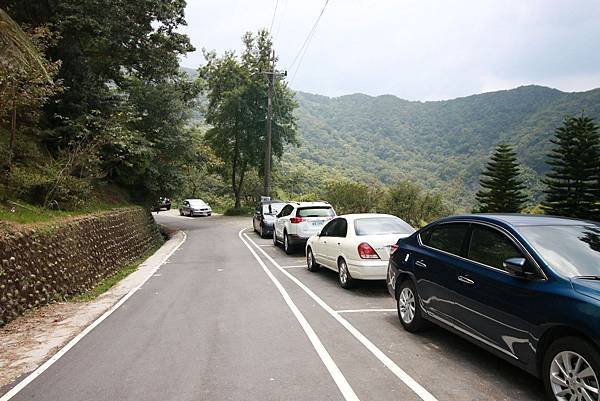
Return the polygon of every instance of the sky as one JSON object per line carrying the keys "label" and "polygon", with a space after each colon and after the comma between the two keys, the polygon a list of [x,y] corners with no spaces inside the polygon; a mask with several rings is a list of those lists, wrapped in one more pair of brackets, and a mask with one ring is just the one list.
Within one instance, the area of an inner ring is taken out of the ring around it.
{"label": "sky", "polygon": [[392,94],[408,100],[442,100],[533,84],[542,85],[566,91],[583,91],[600,87],[600,0],[330,0],[303,57],[292,64],[327,0],[187,0],[186,16],[187,24],[179,30],[189,35],[197,50],[182,59],[182,66],[195,68],[204,63],[202,48],[222,53],[227,50],[241,50],[241,36],[246,32],[271,27],[279,68],[288,71],[288,82],[292,89],[329,96],[359,93],[374,95]]}

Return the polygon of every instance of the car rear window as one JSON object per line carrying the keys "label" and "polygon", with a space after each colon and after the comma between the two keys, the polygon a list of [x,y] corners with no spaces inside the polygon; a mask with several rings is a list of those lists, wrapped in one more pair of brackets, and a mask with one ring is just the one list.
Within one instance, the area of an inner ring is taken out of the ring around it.
{"label": "car rear window", "polygon": [[328,206],[321,207],[313,207],[299,208],[297,211],[297,217],[334,217],[335,213],[332,207]]}
{"label": "car rear window", "polygon": [[395,217],[387,217],[383,216],[379,217],[361,218],[354,221],[355,232],[357,236],[374,235],[397,234],[412,234],[415,230],[410,225],[399,218]]}

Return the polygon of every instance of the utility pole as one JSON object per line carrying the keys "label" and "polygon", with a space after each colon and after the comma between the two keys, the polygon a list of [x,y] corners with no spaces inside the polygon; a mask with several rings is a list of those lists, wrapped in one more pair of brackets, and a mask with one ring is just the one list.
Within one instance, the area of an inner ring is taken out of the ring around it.
{"label": "utility pole", "polygon": [[273,108],[274,87],[275,73],[275,51],[273,48],[272,54],[271,67],[271,71],[266,73],[268,81],[268,98],[267,121],[267,129],[265,149],[264,174],[264,196],[270,196],[270,178],[271,172],[272,150],[272,130]]}
{"label": "utility pole", "polygon": [[265,72],[268,80],[268,93],[267,126],[265,149],[264,174],[264,186],[263,190],[264,196],[270,196],[270,189],[272,157],[272,131],[273,109],[273,104],[275,80],[278,77],[283,76],[287,76],[287,70],[282,74],[275,71],[275,51],[273,48],[270,63],[270,71]]}

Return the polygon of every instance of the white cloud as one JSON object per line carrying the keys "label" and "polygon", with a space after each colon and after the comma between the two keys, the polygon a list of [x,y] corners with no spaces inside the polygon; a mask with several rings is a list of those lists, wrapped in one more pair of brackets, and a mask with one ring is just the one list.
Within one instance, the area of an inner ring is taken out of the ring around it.
{"label": "white cloud", "polygon": [[[428,0],[331,0],[292,85],[295,89],[335,96],[349,93],[362,92],[375,95],[389,93],[410,99],[427,100],[452,98],[490,90],[505,89],[524,84],[537,84],[551,86],[567,91],[582,91],[600,86],[600,23],[600,2],[592,0],[486,0],[440,1]],[[270,26],[276,0],[188,0],[187,17],[189,26],[182,30],[191,36],[193,44],[199,49],[203,47],[220,51],[240,48],[240,37],[246,31]],[[274,25],[275,43],[282,67],[288,66],[295,56],[323,5],[325,0],[279,0],[277,18]],[[195,67],[202,63],[201,51],[197,51],[182,62],[186,66]]]}

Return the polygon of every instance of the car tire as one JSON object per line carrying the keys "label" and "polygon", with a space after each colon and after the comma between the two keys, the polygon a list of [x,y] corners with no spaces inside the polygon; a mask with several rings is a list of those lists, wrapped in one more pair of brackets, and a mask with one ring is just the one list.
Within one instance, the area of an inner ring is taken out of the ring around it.
{"label": "car tire", "polygon": [[397,300],[397,310],[399,319],[404,329],[410,332],[417,332],[427,328],[427,322],[423,317],[418,294],[414,281],[407,279],[400,284]]}
{"label": "car tire", "polygon": [[182,210],[180,208],[179,211],[180,216],[184,216],[184,214]]}
{"label": "car tire", "polygon": [[313,272],[320,270],[320,266],[315,260],[312,250],[312,248],[308,247],[306,252],[307,262],[307,270]]}
{"label": "car tire", "polygon": [[[575,396],[575,399],[594,399],[595,395],[588,394],[589,398],[585,398],[582,393],[586,391],[585,386],[593,386],[597,391],[599,387],[600,371],[600,354],[596,348],[585,340],[579,337],[564,337],[553,342],[544,354],[542,366],[542,373],[544,385],[549,400],[558,400],[570,397]],[[577,372],[573,372],[576,363],[579,358],[580,366]],[[565,367],[566,360],[569,360],[571,366]],[[562,391],[564,396],[560,398],[556,395]],[[566,372],[569,376],[565,378],[565,368],[569,369]],[[582,375],[583,371],[587,372]]]}
{"label": "car tire", "polygon": [[273,245],[276,247],[278,247],[278,243],[276,233],[275,226],[273,229],[273,237],[272,235]]}
{"label": "car tire", "polygon": [[262,238],[266,237],[264,235],[264,228],[262,222],[259,227],[259,232],[258,232],[260,237]]}
{"label": "car tire", "polygon": [[193,219],[194,216],[192,211],[190,209],[189,213],[189,217],[192,217]]}
{"label": "car tire", "polygon": [[348,269],[346,261],[341,257],[338,261],[338,278],[341,288],[348,289],[353,288],[355,284],[355,280],[352,278]]}
{"label": "car tire", "polygon": [[294,252],[294,248],[290,243],[289,235],[285,232],[284,233],[284,251],[289,255],[293,253]]}

